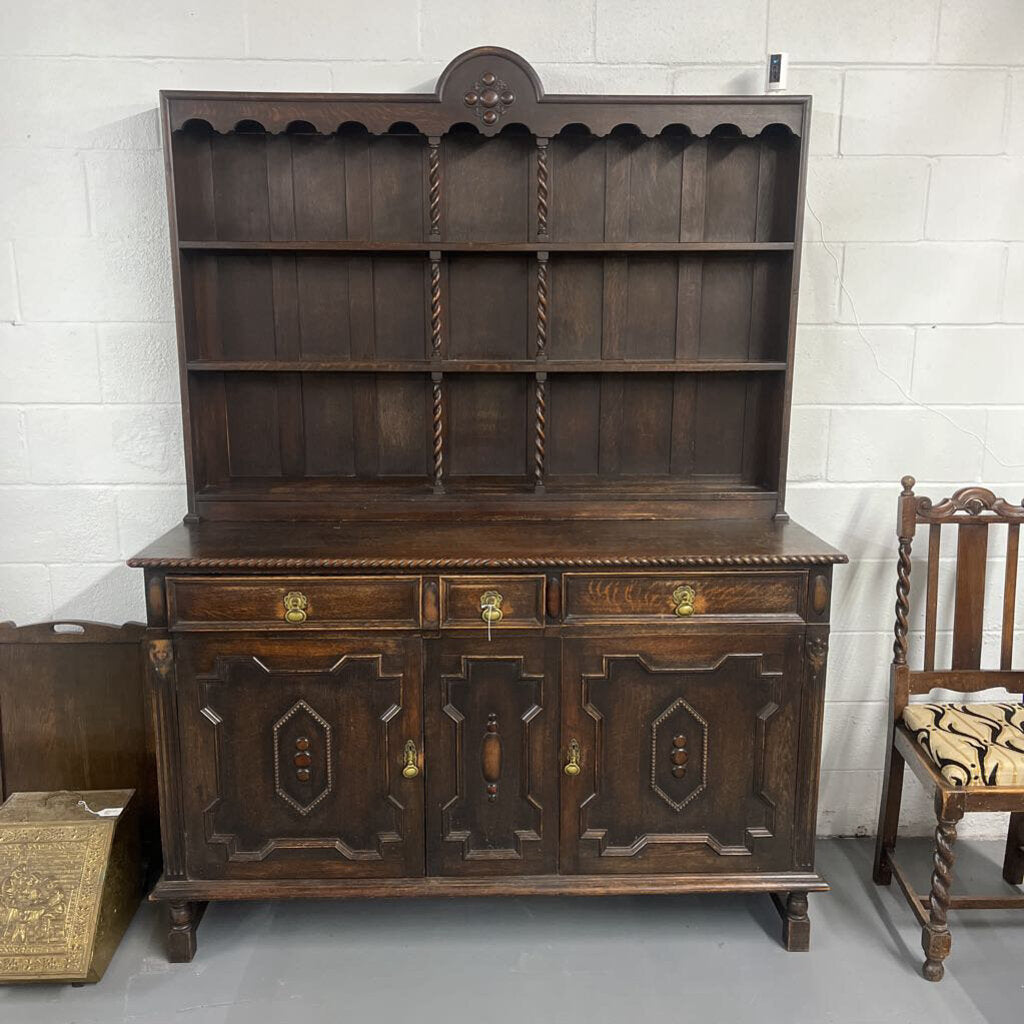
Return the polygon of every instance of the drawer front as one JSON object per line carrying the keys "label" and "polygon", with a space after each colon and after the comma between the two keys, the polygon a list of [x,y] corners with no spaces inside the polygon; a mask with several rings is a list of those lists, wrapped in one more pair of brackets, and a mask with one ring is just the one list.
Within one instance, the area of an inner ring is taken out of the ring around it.
{"label": "drawer front", "polygon": [[657,621],[688,620],[705,616],[727,616],[800,615],[806,579],[803,573],[682,573],[566,573],[563,578],[565,620],[638,620]]}
{"label": "drawer front", "polygon": [[168,621],[171,629],[182,630],[222,629],[226,627],[301,630],[336,628],[396,629],[420,626],[420,577],[261,577],[171,578],[167,579]]}
{"label": "drawer front", "polygon": [[441,609],[441,628],[476,627],[486,631],[489,618],[492,630],[512,628],[540,628],[544,627],[545,576],[462,576],[458,577],[442,577],[440,581]]}

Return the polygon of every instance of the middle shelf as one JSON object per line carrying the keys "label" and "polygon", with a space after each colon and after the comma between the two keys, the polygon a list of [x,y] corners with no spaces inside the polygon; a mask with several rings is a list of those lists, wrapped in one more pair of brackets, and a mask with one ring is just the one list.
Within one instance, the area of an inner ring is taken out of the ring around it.
{"label": "middle shelf", "polygon": [[346,253],[189,251],[182,263],[180,281],[186,361],[192,369],[387,370],[392,365],[397,372],[444,369],[439,363],[473,364],[484,372],[517,372],[543,360],[549,372],[629,371],[628,364],[640,361],[650,372],[724,369],[776,370],[788,360],[795,253],[773,249],[768,251],[662,252],[430,252]]}

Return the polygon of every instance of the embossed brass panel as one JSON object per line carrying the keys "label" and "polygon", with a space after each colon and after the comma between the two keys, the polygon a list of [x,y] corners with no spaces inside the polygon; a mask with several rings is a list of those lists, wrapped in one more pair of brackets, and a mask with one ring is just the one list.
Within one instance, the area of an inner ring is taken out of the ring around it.
{"label": "embossed brass panel", "polygon": [[140,900],[137,817],[129,806],[134,790],[15,793],[0,807],[0,982],[58,981],[95,982],[101,978]]}

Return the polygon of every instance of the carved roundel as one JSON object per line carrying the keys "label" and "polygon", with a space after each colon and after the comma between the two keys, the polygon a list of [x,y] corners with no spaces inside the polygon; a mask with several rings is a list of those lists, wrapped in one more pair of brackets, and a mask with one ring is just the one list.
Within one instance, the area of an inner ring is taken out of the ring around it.
{"label": "carved roundel", "polygon": [[274,781],[276,795],[304,816],[327,797],[333,788],[332,731],[328,722],[303,700],[299,700],[273,725]]}
{"label": "carved roundel", "polygon": [[492,72],[485,72],[464,97],[465,105],[473,109],[475,114],[487,125],[494,125],[515,101],[515,95],[506,83],[500,80]]}
{"label": "carved roundel", "polygon": [[653,721],[651,729],[651,754],[650,777],[652,790],[675,811],[680,811],[706,788],[707,749],[707,722],[682,698],[678,698]]}

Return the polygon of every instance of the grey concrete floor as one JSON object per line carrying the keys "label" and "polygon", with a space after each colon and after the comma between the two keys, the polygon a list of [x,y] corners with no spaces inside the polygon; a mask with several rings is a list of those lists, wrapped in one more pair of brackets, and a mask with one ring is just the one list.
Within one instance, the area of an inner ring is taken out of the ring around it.
{"label": "grey concrete floor", "polygon": [[[869,880],[871,840],[820,841],[817,862],[834,891],[811,897],[812,951],[788,955],[778,944],[779,920],[767,896],[704,896],[309,902],[211,905],[199,929],[199,953],[191,965],[168,965],[163,956],[163,915],[152,905],[142,906],[101,984],[77,989],[55,985],[0,988],[0,1020],[5,1024],[290,1024],[315,1020],[487,1024],[697,1021],[703,1024],[786,1021],[792,1024],[1020,1024],[1024,1019],[1024,914],[1015,911],[952,913],[953,949],[942,984],[922,980],[919,930],[896,889],[878,890]],[[979,892],[1006,891],[999,875],[1001,843],[962,843],[956,881]],[[925,889],[931,847],[918,839],[900,846]]]}

